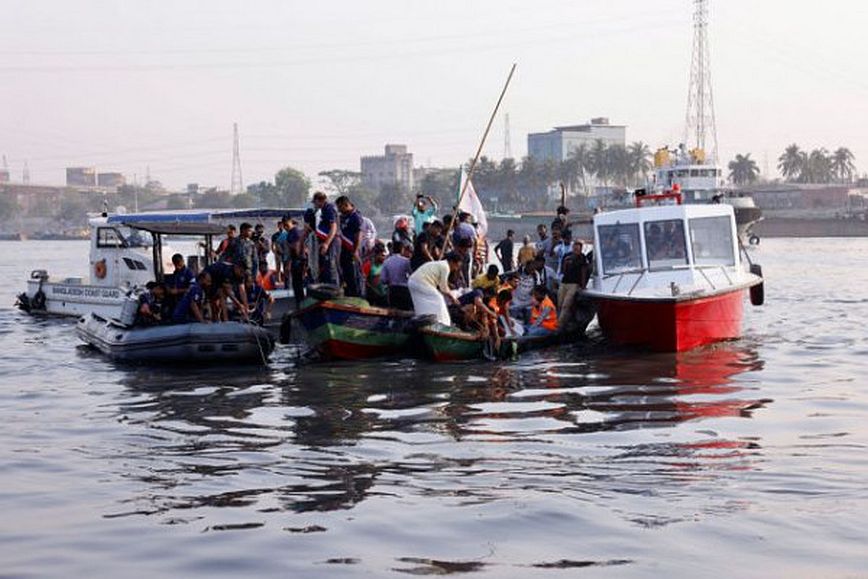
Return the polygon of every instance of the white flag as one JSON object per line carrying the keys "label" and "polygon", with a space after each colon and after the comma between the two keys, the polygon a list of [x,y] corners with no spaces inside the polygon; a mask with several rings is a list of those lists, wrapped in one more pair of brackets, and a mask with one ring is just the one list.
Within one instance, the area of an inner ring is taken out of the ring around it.
{"label": "white flag", "polygon": [[[471,214],[475,223],[478,225],[477,230],[480,236],[486,237],[488,226],[485,211],[479,198],[473,186],[472,182],[468,182],[464,196],[459,205],[459,210]],[[467,178],[462,167],[459,191],[459,196],[464,189],[464,185]]]}

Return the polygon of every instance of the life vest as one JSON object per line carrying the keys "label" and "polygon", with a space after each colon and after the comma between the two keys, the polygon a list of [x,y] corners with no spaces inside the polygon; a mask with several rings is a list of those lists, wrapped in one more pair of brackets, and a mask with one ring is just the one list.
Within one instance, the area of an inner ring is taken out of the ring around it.
{"label": "life vest", "polygon": [[268,291],[272,291],[276,288],[275,280],[277,274],[275,270],[269,270],[265,272],[260,272],[257,276],[257,282],[264,290]]}
{"label": "life vest", "polygon": [[548,311],[544,320],[538,325],[547,330],[554,332],[558,331],[558,325],[556,308],[551,299],[547,296],[539,305],[532,306],[531,311],[531,325],[537,325],[537,321],[544,309],[548,308]]}

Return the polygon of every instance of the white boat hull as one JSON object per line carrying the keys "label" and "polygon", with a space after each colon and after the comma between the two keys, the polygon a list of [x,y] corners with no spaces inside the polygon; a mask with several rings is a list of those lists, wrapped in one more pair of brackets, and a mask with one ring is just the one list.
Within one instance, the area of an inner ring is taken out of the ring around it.
{"label": "white boat hull", "polygon": [[147,363],[211,363],[242,362],[265,363],[274,346],[274,340],[266,329],[254,325],[231,322],[208,324],[197,323],[157,326],[142,328],[129,328],[90,314],[79,319],[76,329],[77,335],[83,341],[114,360]]}
{"label": "white boat hull", "polygon": [[[25,295],[29,306],[21,308],[29,313],[73,317],[80,317],[94,314],[104,319],[120,319],[124,301],[131,289],[124,287],[113,287],[85,285],[77,281],[55,281],[47,280],[40,283],[40,279],[28,279]],[[279,289],[270,292],[274,300],[271,318],[265,325],[273,328],[278,326],[285,315],[295,309],[294,295],[291,290]],[[41,291],[45,301],[41,302],[37,295]]]}

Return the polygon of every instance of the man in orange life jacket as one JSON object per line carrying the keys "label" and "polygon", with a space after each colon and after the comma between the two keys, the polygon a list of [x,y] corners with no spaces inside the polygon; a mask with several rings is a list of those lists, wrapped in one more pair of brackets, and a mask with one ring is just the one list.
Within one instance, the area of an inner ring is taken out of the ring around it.
{"label": "man in orange life jacket", "polygon": [[321,283],[337,285],[340,283],[337,269],[341,249],[340,244],[336,238],[338,234],[338,213],[334,204],[328,202],[325,193],[318,191],[313,195],[313,206],[320,211],[320,219],[314,231],[318,241],[319,255],[319,271],[318,281]]}
{"label": "man in orange life jacket", "polygon": [[556,307],[549,296],[546,287],[541,285],[534,288],[532,294],[532,303],[530,321],[530,326],[527,328],[526,335],[531,336],[546,336],[555,334],[558,330],[558,324]]}

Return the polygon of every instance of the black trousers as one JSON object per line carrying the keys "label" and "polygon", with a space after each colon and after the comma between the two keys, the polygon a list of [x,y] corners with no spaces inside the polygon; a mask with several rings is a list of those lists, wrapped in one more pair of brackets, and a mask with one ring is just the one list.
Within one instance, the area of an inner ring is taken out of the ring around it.
{"label": "black trousers", "polygon": [[389,306],[396,309],[411,311],[414,309],[410,292],[407,286],[390,286],[388,292]]}

